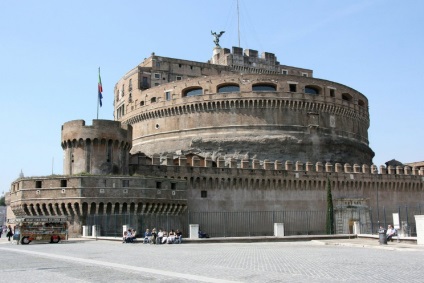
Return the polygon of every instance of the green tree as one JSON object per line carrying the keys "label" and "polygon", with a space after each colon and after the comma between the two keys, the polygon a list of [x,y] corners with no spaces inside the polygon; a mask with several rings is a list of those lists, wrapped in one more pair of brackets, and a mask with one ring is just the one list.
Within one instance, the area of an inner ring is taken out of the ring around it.
{"label": "green tree", "polygon": [[327,206],[326,225],[326,230],[327,234],[334,234],[334,215],[333,202],[332,197],[330,180],[327,177]]}

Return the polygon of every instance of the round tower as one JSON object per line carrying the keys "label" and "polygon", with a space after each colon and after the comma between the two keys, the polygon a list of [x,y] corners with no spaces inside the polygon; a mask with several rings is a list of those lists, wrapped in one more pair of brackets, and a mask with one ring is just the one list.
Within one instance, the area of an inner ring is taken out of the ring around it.
{"label": "round tower", "polygon": [[132,143],[132,129],[130,125],[121,125],[119,121],[103,120],[94,120],[91,126],[85,124],[85,120],[76,120],[67,122],[62,126],[61,143],[64,153],[63,173],[66,175],[72,175],[86,173],[97,175],[118,174],[128,174],[129,153]]}

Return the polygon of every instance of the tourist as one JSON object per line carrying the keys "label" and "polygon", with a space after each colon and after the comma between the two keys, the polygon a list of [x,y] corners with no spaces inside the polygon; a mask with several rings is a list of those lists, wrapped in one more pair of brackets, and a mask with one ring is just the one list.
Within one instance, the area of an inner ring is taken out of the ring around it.
{"label": "tourist", "polygon": [[10,239],[13,235],[14,234],[12,229],[10,225],[8,226],[6,231],[7,231],[6,237],[8,237],[8,241],[10,241]]}
{"label": "tourist", "polygon": [[182,241],[182,233],[178,228],[175,233],[176,237],[175,238],[175,242],[173,243],[181,243]]}
{"label": "tourist", "polygon": [[167,239],[167,243],[170,244],[174,243],[175,238],[175,234],[174,230],[171,229],[168,235]]}
{"label": "tourist", "polygon": [[164,230],[163,232],[163,236],[161,244],[162,243],[166,243],[167,241],[168,236],[168,232]]}
{"label": "tourist", "polygon": [[387,241],[391,241],[391,242],[393,241],[392,237],[395,236],[396,236],[397,232],[395,228],[394,229],[392,225],[388,225],[388,228],[386,233],[387,237]]}
{"label": "tourist", "polygon": [[159,231],[157,237],[156,243],[159,244],[161,244],[163,237],[164,234],[163,233],[162,229],[159,229]]}
{"label": "tourist", "polygon": [[152,233],[151,239],[150,243],[153,244],[157,243],[156,242],[157,234],[156,228],[153,228]]}
{"label": "tourist", "polygon": [[143,243],[146,244],[146,243],[150,243],[152,234],[149,229],[146,229],[145,233],[144,234],[144,239]]}

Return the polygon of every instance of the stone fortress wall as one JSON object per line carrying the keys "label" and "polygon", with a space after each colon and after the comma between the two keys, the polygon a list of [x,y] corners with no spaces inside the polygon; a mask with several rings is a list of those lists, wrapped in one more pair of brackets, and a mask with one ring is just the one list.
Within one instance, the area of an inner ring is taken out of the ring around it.
{"label": "stone fortress wall", "polygon": [[[368,146],[369,115],[367,98],[355,90],[340,84],[314,78],[285,75],[233,74],[222,76],[211,76],[168,83],[133,94],[134,105],[119,119],[125,124],[133,125],[133,143],[132,154],[140,151],[151,154],[157,153],[162,154],[181,152],[185,154],[193,153],[204,157],[228,155],[240,159],[246,156],[262,159],[270,158],[337,162],[364,163],[371,163],[374,154]],[[198,94],[190,95],[195,90]]]}
{"label": "stone fortress wall", "polygon": [[192,211],[244,211],[307,210],[326,211],[326,191],[327,181],[330,181],[334,199],[362,199],[367,206],[374,206],[378,202],[381,207],[385,206],[390,207],[403,204],[416,205],[421,204],[424,197],[424,167],[418,168],[385,166],[350,164],[340,164],[303,162],[259,160],[242,160],[218,158],[216,165],[211,158],[202,159],[196,156],[187,157],[183,156],[178,158],[178,163],[170,156],[164,156],[154,155],[152,160],[148,159],[143,159],[131,165],[133,172],[148,172],[153,176],[183,179],[187,180],[188,192],[188,205]]}
{"label": "stone fortress wall", "polygon": [[7,200],[10,211],[7,218],[15,218],[12,216],[67,216],[70,224],[69,233],[73,236],[79,235],[88,215],[134,214],[149,215],[181,215],[187,208],[187,197],[186,182],[182,180],[157,177],[135,176],[122,175],[118,177],[114,176],[72,175],[20,178],[11,184],[11,189],[8,195]]}

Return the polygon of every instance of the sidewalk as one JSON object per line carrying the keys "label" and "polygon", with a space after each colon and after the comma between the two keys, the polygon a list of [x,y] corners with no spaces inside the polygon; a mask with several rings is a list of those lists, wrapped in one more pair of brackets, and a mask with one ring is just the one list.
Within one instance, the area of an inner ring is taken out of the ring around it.
{"label": "sidewalk", "polygon": [[[393,250],[417,250],[424,251],[424,245],[416,245],[416,238],[412,237],[405,239],[403,239],[399,242],[396,241],[390,242],[386,245],[380,245],[377,235],[362,235],[346,234],[344,235],[301,235],[297,236],[275,237],[270,236],[266,237],[237,237],[197,239],[183,239],[183,244],[197,244],[220,243],[248,243],[271,242],[307,242],[309,241],[317,244],[326,245],[345,246],[371,248],[375,248]],[[88,241],[117,241],[121,242],[123,238],[117,237],[99,237],[95,238],[89,237],[82,237],[78,238],[72,238],[68,239],[68,242]],[[12,239],[10,243],[5,236],[0,239],[0,244],[12,244]],[[142,244],[142,239],[138,238],[137,243]]]}

